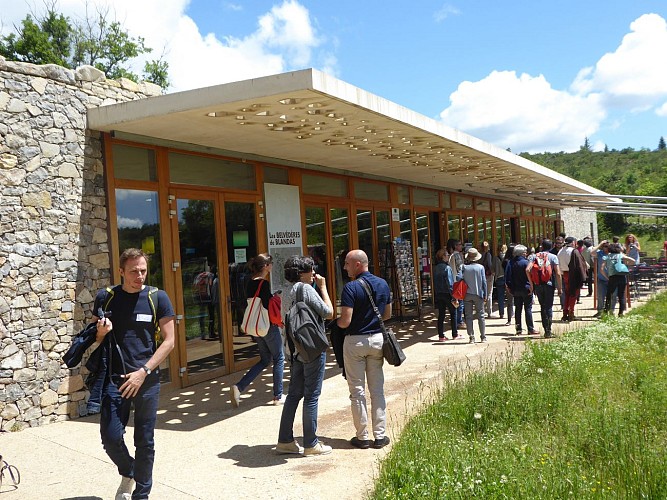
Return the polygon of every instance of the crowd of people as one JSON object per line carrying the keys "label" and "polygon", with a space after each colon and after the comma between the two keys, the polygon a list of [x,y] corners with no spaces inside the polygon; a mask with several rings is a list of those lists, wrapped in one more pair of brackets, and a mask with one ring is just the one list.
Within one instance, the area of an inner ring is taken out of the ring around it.
{"label": "crowd of people", "polygon": [[[470,343],[487,341],[485,318],[507,318],[506,327],[514,323],[517,336],[524,333],[537,334],[532,309],[535,296],[539,303],[544,337],[552,337],[554,296],[559,295],[564,321],[576,321],[575,310],[582,287],[593,293],[592,280],[597,279],[598,315],[610,314],[618,302],[619,316],[625,312],[625,293],[629,268],[639,264],[641,246],[634,235],[627,235],[624,244],[617,238],[594,245],[590,238],[578,239],[562,234],[553,241],[544,239],[536,250],[517,243],[500,247],[495,255],[487,241],[477,249],[452,238],[435,256],[433,279],[439,341],[446,341],[445,318],[448,313],[451,339],[461,338],[465,329]],[[175,313],[167,293],[145,285],[149,256],[139,249],[127,249],[119,259],[123,284],[98,291],[92,324],[100,365],[90,397],[98,402],[103,447],[116,466],[121,479],[115,498],[120,500],[148,498],[152,485],[152,472],[155,454],[154,438],[159,392],[159,367],[175,345]],[[386,281],[368,271],[369,261],[363,250],[351,250],[345,257],[344,269],[350,278],[342,290],[340,316],[333,322],[343,332],[341,356],[349,391],[351,419],[355,434],[348,443],[357,449],[382,448],[388,445],[383,365],[384,321],[392,317],[391,291]],[[265,335],[256,338],[260,354],[259,360],[231,389],[232,405],[239,407],[242,393],[269,364],[273,364],[273,405],[283,405],[277,438],[276,453],[312,456],[331,454],[333,448],[321,442],[317,435],[318,403],[325,371],[326,347],[314,357],[307,356],[290,341],[285,351],[282,333],[282,318],[272,319]],[[335,311],[327,292],[325,277],[316,273],[316,264],[310,256],[292,256],[284,262],[284,277],[292,285],[286,298],[290,304],[304,303],[323,332],[325,321],[333,319]],[[253,275],[245,290],[248,299],[258,298],[266,310],[275,296],[268,280],[274,261],[269,254],[259,254],[248,263]],[[134,458],[130,453],[123,439],[130,414],[134,411]],[[293,430],[297,408],[302,400],[303,446],[295,438]],[[283,393],[283,375],[285,359],[290,361],[290,383],[286,397]],[[367,404],[367,393],[370,398],[370,413]]]}
{"label": "crowd of people", "polygon": [[[603,239],[596,247],[590,237],[579,239],[562,233],[553,241],[544,238],[537,249],[520,244],[501,245],[494,255],[488,242],[482,242],[479,249],[463,244],[460,240],[450,239],[445,247],[436,252],[433,274],[434,303],[437,311],[437,329],[439,342],[449,340],[445,333],[445,320],[448,312],[451,339],[460,339],[465,329],[469,343],[475,343],[477,337],[473,326],[476,319],[480,342],[486,342],[486,329],[485,318],[507,318],[506,326],[511,326],[514,321],[516,335],[524,334],[524,320],[527,333],[533,335],[540,333],[534,322],[532,308],[536,298],[540,306],[540,320],[545,338],[552,337],[553,314],[555,297],[559,296],[560,307],[563,313],[561,322],[570,322],[578,319],[574,312],[582,291],[586,289],[589,297],[597,289],[597,312],[594,317],[612,313],[618,303],[618,316],[624,315],[626,304],[626,290],[630,269],[640,263],[641,244],[633,234],[627,234],[624,244],[619,237],[614,237],[612,242]],[[464,299],[459,300],[452,295],[457,281],[464,281],[467,289]]]}

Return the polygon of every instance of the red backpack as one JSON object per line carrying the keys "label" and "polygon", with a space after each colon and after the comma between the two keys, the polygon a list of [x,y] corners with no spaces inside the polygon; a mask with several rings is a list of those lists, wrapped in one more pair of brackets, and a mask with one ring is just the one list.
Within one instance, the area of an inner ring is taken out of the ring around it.
{"label": "red backpack", "polygon": [[532,281],[535,285],[546,284],[550,282],[552,278],[552,265],[548,257],[549,256],[548,252],[538,252],[535,256],[530,272]]}

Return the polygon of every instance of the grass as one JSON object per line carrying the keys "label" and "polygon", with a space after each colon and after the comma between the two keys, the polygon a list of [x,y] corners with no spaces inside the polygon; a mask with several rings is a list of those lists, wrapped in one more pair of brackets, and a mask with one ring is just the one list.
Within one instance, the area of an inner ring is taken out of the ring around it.
{"label": "grass", "polygon": [[662,294],[625,317],[605,319],[588,328],[571,332],[556,341],[531,343],[519,362],[508,361],[464,374],[448,374],[435,401],[408,423],[394,447],[383,462],[372,499],[418,499],[468,498],[503,499],[569,498],[667,498],[667,321],[667,294]]}

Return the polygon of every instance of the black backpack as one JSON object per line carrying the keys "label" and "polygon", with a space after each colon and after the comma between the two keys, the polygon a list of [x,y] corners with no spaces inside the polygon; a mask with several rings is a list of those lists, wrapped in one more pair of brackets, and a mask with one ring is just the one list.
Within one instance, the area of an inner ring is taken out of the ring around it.
{"label": "black backpack", "polygon": [[296,294],[296,299],[286,314],[285,323],[285,327],[291,351],[297,353],[300,361],[304,363],[310,363],[316,359],[330,346],[326,335],[323,321],[304,301],[304,289],[305,284],[299,283]]}

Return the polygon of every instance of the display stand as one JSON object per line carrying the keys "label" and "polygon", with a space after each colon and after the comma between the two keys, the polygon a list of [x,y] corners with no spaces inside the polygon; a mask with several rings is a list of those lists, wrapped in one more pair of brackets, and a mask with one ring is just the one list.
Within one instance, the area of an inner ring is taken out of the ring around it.
{"label": "display stand", "polygon": [[412,251],[411,242],[397,238],[380,251],[380,267],[383,271],[383,276],[389,285],[392,293],[393,301],[392,306],[401,321],[408,319],[420,318],[421,310]]}

